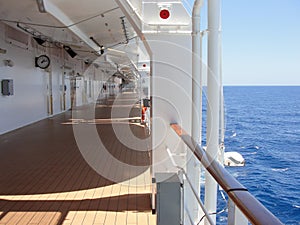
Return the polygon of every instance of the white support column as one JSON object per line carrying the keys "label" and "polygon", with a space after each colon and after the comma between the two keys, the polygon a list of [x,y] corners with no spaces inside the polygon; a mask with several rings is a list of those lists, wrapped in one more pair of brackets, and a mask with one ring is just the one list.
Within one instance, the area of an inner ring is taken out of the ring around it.
{"label": "white support column", "polygon": [[[202,76],[201,72],[202,64],[201,54],[202,50],[201,42],[200,21],[200,14],[201,8],[203,4],[203,0],[196,0],[194,4],[193,10],[192,21],[192,52],[193,50],[192,59],[192,101],[193,105],[192,114],[192,137],[197,143],[201,144],[202,128]],[[191,152],[188,152],[188,158],[190,160],[187,166],[187,171],[189,175],[190,179],[195,190],[197,190],[200,198],[200,183],[201,169],[200,164],[195,158]],[[197,222],[202,215],[201,210],[196,199],[195,198],[192,193],[187,194],[192,199],[189,199],[189,208],[192,220],[197,223]],[[185,190],[191,192],[190,189]]]}
{"label": "white support column", "polygon": [[53,116],[53,83],[52,70],[51,68],[47,70],[48,76],[48,116]]}
{"label": "white support column", "polygon": [[231,199],[229,199],[228,204],[228,225],[248,225],[248,221],[247,219],[239,209],[234,203]]}
{"label": "white support column", "polygon": [[64,49],[61,49],[61,56],[63,63],[61,69],[61,83],[62,81],[61,86],[61,111],[65,111],[66,109],[66,98],[65,81],[65,56]]}
{"label": "white support column", "polygon": [[[220,96],[220,72],[219,65],[220,67],[219,46],[220,15],[221,0],[209,0],[208,3],[208,74],[207,97],[208,102],[207,107],[207,152],[211,157],[215,159],[218,155],[219,143],[219,138]],[[205,195],[205,205],[209,213],[213,213],[216,212],[217,194],[217,184],[215,180],[206,172]],[[216,219],[215,214],[212,218],[215,223]],[[206,220],[205,224],[208,224],[208,221]]]}
{"label": "white support column", "polygon": [[202,64],[200,56],[202,49],[201,43],[200,20],[200,10],[204,0],[196,0],[194,5],[193,16],[193,22],[192,45],[193,54],[192,63],[192,73],[193,77],[192,90],[192,100],[194,105],[194,109],[192,115],[192,135],[193,139],[200,143],[201,143],[202,123],[202,76],[201,72]]}
{"label": "white support column", "polygon": [[223,81],[222,62],[222,23],[221,14],[220,12],[219,37],[219,61],[220,81],[220,139],[219,141],[220,145],[219,161],[223,166],[224,164],[224,159],[225,147],[224,143],[225,135],[225,114],[223,86]]}
{"label": "white support column", "polygon": [[66,101],[65,97],[66,99],[65,94],[66,96],[65,87],[65,70],[63,66],[61,76],[61,83],[62,81],[61,86],[61,111],[65,111],[66,109]]}

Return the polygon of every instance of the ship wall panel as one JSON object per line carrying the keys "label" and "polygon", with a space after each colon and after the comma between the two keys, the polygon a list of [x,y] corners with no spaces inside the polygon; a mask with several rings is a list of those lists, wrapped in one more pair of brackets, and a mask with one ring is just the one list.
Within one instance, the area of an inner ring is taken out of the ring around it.
{"label": "ship wall panel", "polygon": [[[6,53],[0,53],[0,81],[4,79],[12,79],[14,83],[14,94],[10,96],[5,96],[0,93],[0,134],[8,132],[35,122],[48,117],[47,101],[49,74],[48,72],[42,69],[35,67],[35,57],[46,53],[51,59],[52,77],[53,111],[54,115],[62,112],[61,92],[62,84],[62,71],[61,66],[63,60],[54,55],[52,56],[50,52],[32,41],[32,46],[30,41],[27,46],[21,46],[9,41],[6,36],[7,25],[0,23],[0,48],[6,50]],[[66,78],[67,91],[66,96],[67,109],[69,109],[71,104],[70,95],[70,80]],[[3,62],[6,60],[10,60],[13,64],[13,66],[8,66]],[[73,63],[74,66],[78,62]]]}

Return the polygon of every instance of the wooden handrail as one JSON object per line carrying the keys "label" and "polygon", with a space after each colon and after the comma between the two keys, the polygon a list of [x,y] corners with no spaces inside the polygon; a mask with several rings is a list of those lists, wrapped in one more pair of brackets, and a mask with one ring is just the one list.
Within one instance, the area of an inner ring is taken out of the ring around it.
{"label": "wooden handrail", "polygon": [[194,141],[192,137],[177,124],[171,124],[172,128],[176,133],[190,149],[196,157],[206,169],[210,174],[223,189],[227,193],[229,197],[236,205],[252,224],[257,225],[283,225],[283,223],[276,217],[265,207],[241,184],[222,166],[219,162],[214,159],[198,144]]}

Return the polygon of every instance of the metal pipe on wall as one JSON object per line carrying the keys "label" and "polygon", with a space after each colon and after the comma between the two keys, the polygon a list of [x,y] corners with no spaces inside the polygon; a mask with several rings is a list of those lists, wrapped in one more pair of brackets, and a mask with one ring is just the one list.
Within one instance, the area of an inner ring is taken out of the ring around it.
{"label": "metal pipe on wall", "polygon": [[[192,138],[201,144],[202,128],[202,73],[201,75],[202,67],[202,61],[201,57],[202,49],[201,37],[200,20],[200,15],[201,9],[203,5],[203,0],[195,0],[192,13],[192,105]],[[196,159],[189,154],[192,154],[188,152],[188,159],[187,170],[190,175],[191,182],[192,188],[197,189],[200,197],[200,186],[201,168],[200,163],[195,160]],[[189,201],[190,202],[189,207],[191,218],[195,222],[197,222],[203,213],[195,199],[192,199],[192,193],[187,193],[186,197],[191,198]]]}
{"label": "metal pipe on wall", "polygon": [[201,71],[202,67],[201,58],[200,59],[202,49],[201,42],[200,19],[200,12],[203,4],[203,0],[196,0],[194,4],[192,16],[192,49],[193,53],[192,58],[192,97],[193,105],[194,109],[192,115],[192,136],[197,142],[201,143],[202,119],[202,76]]}
{"label": "metal pipe on wall", "polygon": [[47,70],[48,76],[48,116],[52,116],[53,114],[53,89],[52,72],[51,68]]}
{"label": "metal pipe on wall", "polygon": [[60,68],[62,69],[61,74],[62,74],[61,79],[62,79],[61,82],[62,82],[61,89],[61,110],[64,111],[66,110],[66,98],[65,81],[65,52],[63,48],[61,50],[61,55],[63,63],[62,67]]}

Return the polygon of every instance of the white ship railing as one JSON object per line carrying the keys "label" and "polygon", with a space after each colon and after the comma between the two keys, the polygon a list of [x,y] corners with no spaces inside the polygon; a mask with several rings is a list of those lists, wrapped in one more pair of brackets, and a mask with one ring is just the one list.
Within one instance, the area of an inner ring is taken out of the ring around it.
{"label": "white ship railing", "polygon": [[168,154],[173,165],[175,167],[183,174],[185,179],[188,183],[190,188],[191,188],[192,192],[194,195],[198,203],[205,215],[210,224],[213,225],[214,223],[209,214],[204,205],[199,197],[199,196],[188,176],[188,175],[185,170],[181,167],[177,165],[169,148],[165,149],[167,150]]}
{"label": "white ship railing", "polygon": [[[232,202],[250,222],[255,225],[264,225],[268,224],[277,225],[283,225],[280,220],[276,217],[265,207],[241,184],[217,161],[210,156],[201,146],[194,141],[192,137],[188,134],[177,124],[171,124],[172,128],[181,139],[189,148],[193,153],[196,158],[200,161],[203,166],[221,187],[225,192],[230,200],[229,207],[232,207]],[[194,189],[185,171],[180,167],[178,167],[184,174],[193,192],[207,219],[210,224],[214,224],[209,214],[206,210],[200,199],[200,197]],[[228,211],[228,219],[233,218],[232,222],[227,224],[240,224],[237,220],[232,217],[236,217],[229,212]],[[170,155],[173,165],[175,162]],[[169,156],[171,152],[168,150]]]}

